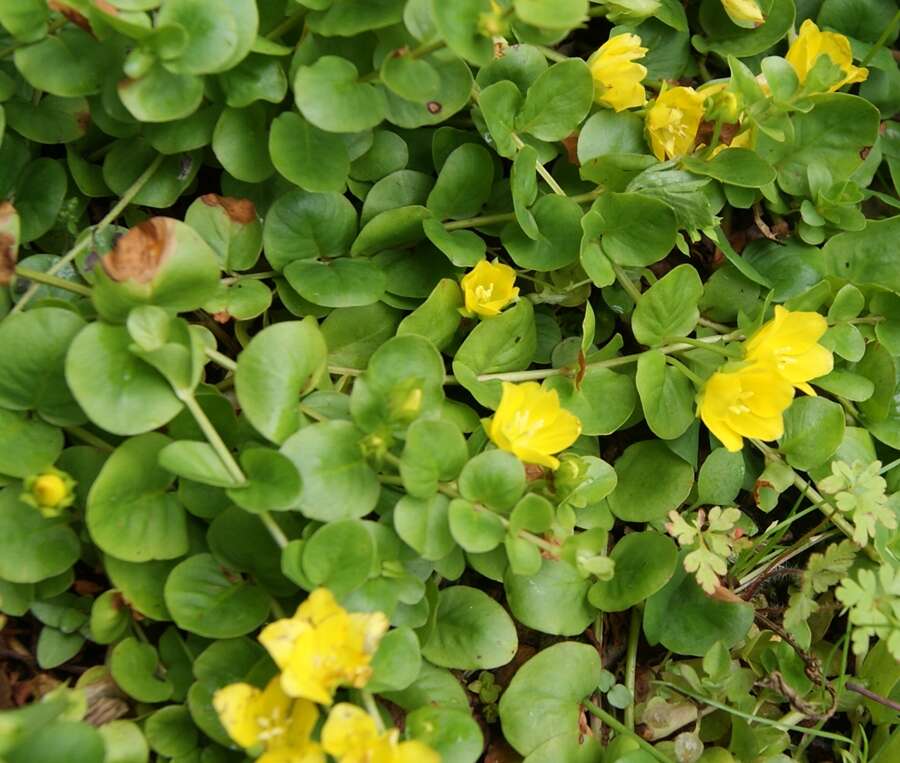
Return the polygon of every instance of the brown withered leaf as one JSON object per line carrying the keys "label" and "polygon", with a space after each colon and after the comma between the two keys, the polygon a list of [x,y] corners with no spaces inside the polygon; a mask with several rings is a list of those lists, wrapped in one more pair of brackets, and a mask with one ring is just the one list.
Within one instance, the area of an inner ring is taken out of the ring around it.
{"label": "brown withered leaf", "polygon": [[241,224],[249,224],[257,219],[256,209],[254,204],[251,200],[217,195],[218,194],[211,193],[201,196],[201,201],[208,206],[221,206],[232,221]]}
{"label": "brown withered leaf", "polygon": [[175,220],[163,217],[155,217],[140,223],[118,239],[113,250],[104,255],[101,259],[102,266],[111,279],[118,282],[131,280],[140,283],[146,283],[152,280],[165,260],[171,255],[175,245]]}
{"label": "brown withered leaf", "polygon": [[[9,233],[0,232],[0,285],[8,285],[14,273],[18,254],[18,241]],[[9,201],[2,201],[0,205],[0,229],[4,228],[15,213],[15,209]]]}

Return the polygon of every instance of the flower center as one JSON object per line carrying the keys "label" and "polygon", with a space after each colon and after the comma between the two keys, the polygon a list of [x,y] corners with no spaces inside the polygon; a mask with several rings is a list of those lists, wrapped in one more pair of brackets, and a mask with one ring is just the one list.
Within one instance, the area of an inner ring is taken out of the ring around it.
{"label": "flower center", "polygon": [[481,302],[486,302],[491,300],[494,289],[494,284],[492,283],[486,286],[481,285],[475,286],[475,297]]}
{"label": "flower center", "polygon": [[506,433],[510,440],[522,440],[529,439],[537,435],[544,426],[544,418],[532,419],[529,411],[518,411],[513,416],[511,420],[505,429]]}
{"label": "flower center", "polygon": [[282,718],[282,712],[281,708],[274,708],[269,715],[259,716],[257,719],[257,723],[260,729],[258,736],[259,740],[267,743],[272,740],[284,735],[287,731],[286,718]]}

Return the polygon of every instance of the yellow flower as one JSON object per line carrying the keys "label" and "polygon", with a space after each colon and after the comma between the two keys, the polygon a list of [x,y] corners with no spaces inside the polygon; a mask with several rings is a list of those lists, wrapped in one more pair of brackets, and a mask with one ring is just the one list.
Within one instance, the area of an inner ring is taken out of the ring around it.
{"label": "yellow flower", "polygon": [[703,114],[704,96],[689,87],[680,86],[662,91],[647,113],[646,126],[653,152],[660,161],[684,155],[692,150]]}
{"label": "yellow flower", "polygon": [[752,28],[760,26],[765,23],[765,18],[756,0],[722,0],[723,7],[730,19],[738,26],[746,28]]}
{"label": "yellow flower", "polygon": [[646,102],[646,92],[641,82],[647,74],[647,68],[633,61],[645,57],[648,49],[641,46],[641,38],[633,34],[622,34],[612,37],[597,50],[588,60],[594,82],[595,98],[597,102],[611,107],[618,112],[629,108],[643,106]]}
{"label": "yellow flower", "polygon": [[783,433],[783,412],[790,406],[794,392],[793,387],[770,367],[759,364],[749,364],[736,370],[715,372],[707,381],[701,393],[698,413],[703,422],[729,451],[736,452],[742,448],[742,436],[766,440],[778,439]]}
{"label": "yellow flower", "polygon": [[775,317],[765,324],[745,342],[746,357],[749,361],[771,366],[786,381],[810,395],[815,395],[815,390],[806,382],[829,373],[833,367],[833,353],[817,342],[828,329],[827,320],[817,312],[791,312],[779,305],[775,307]]}
{"label": "yellow flower", "polygon": [[424,743],[417,741],[399,741],[399,733],[396,728],[380,734],[373,717],[354,705],[339,702],[332,710],[322,729],[321,739],[324,750],[340,763],[441,763],[441,757]]}
{"label": "yellow flower", "polygon": [[235,742],[245,749],[260,747],[265,751],[256,763],[324,763],[325,757],[318,744],[309,739],[318,717],[318,712],[314,704],[304,699],[292,699],[283,692],[277,676],[270,681],[264,691],[245,683],[232,684],[214,692],[213,705],[226,731]]}
{"label": "yellow flower", "polygon": [[281,685],[285,693],[292,697],[301,697],[323,704],[330,704],[335,690],[342,685],[362,688],[372,675],[371,660],[389,624],[383,613],[349,613],[338,605],[330,591],[319,587],[300,605],[293,617],[274,621],[261,632],[259,639],[282,671]]}
{"label": "yellow flower", "polygon": [[840,69],[844,77],[829,87],[829,92],[834,92],[844,85],[864,81],[868,75],[868,69],[853,66],[851,46],[848,39],[843,35],[831,32],[822,32],[813,21],[807,19],[802,24],[797,38],[791,45],[786,58],[796,72],[801,84],[805,81],[809,73],[814,67],[820,56],[825,55]]}
{"label": "yellow flower", "polygon": [[557,392],[544,390],[536,381],[517,384],[503,382],[501,402],[493,417],[486,426],[487,433],[496,446],[512,453],[525,462],[538,464],[555,469],[561,464],[553,455],[570,446],[581,434],[581,422],[576,416],[561,407]]}
{"label": "yellow flower", "polygon": [[44,517],[51,518],[60,516],[64,510],[73,504],[75,499],[74,487],[76,483],[68,474],[54,468],[50,468],[45,472],[25,478],[24,486],[25,490],[20,497],[22,501],[38,509]]}
{"label": "yellow flower", "polygon": [[484,317],[498,316],[503,308],[518,297],[519,289],[514,286],[516,277],[515,270],[509,266],[498,262],[490,263],[483,259],[461,279],[461,283],[465,298],[464,314],[470,315],[475,314]]}

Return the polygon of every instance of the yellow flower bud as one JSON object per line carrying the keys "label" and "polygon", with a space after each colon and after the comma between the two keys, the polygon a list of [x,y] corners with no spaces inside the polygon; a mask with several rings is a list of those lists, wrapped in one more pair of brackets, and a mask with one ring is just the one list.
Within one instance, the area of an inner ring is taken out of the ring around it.
{"label": "yellow flower bud", "polygon": [[765,18],[756,0],[722,0],[723,7],[732,22],[738,26],[746,28],[754,28],[760,26],[765,23]]}
{"label": "yellow flower bud", "polygon": [[822,32],[814,22],[807,18],[802,24],[797,38],[790,47],[786,59],[794,69],[801,84],[805,82],[810,72],[822,55],[827,56],[835,66],[839,68],[844,76],[828,88],[829,92],[834,92],[845,85],[866,80],[868,75],[868,69],[854,66],[852,62],[852,50],[848,39],[843,35],[831,32]]}
{"label": "yellow flower bud", "polygon": [[52,468],[42,473],[26,478],[24,485],[25,491],[20,498],[26,503],[38,509],[42,515],[49,518],[59,516],[65,508],[69,507],[74,501],[74,488],[76,484],[72,478],[64,472]]}
{"label": "yellow flower bud", "polygon": [[505,264],[483,260],[461,279],[461,284],[465,299],[465,314],[476,314],[482,317],[493,317],[500,314],[501,310],[518,297],[519,289],[514,286],[516,275],[514,269]]}
{"label": "yellow flower bud", "polygon": [[517,384],[503,381],[501,402],[493,417],[486,426],[487,433],[497,447],[512,453],[525,462],[537,464],[557,469],[561,462],[553,455],[569,447],[581,434],[581,422],[575,415],[561,407],[558,394],[555,390],[545,390],[536,381]]}
{"label": "yellow flower bud", "polygon": [[641,46],[641,38],[633,34],[621,34],[611,38],[598,49],[588,60],[595,87],[595,100],[618,111],[646,104],[646,92],[641,82],[647,74],[647,68],[633,61],[645,57],[648,49]]}
{"label": "yellow flower bud", "polygon": [[691,152],[694,146],[698,129],[703,116],[703,108],[704,96],[689,87],[680,86],[662,91],[648,111],[646,117],[646,127],[653,152],[660,161],[681,156]]}

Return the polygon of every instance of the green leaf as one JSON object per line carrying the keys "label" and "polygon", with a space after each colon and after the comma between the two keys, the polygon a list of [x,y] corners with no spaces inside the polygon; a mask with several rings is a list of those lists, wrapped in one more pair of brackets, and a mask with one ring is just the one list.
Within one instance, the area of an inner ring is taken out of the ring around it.
{"label": "green leaf", "polygon": [[354,179],[364,181],[375,181],[381,179],[394,172],[404,169],[407,165],[409,158],[409,151],[406,141],[396,133],[388,130],[374,130],[372,143],[367,151],[353,161],[350,170],[350,174]]}
{"label": "green leaf", "polygon": [[302,561],[304,574],[313,584],[327,586],[339,600],[363,584],[368,578],[376,563],[376,548],[373,537],[361,521],[352,519],[333,521],[321,527],[304,543]]}
{"label": "green leaf", "polygon": [[80,543],[74,532],[65,523],[65,519],[46,519],[36,509],[19,500],[20,487],[14,486],[0,490],[0,578],[13,583],[35,583],[65,572],[79,559]]}
{"label": "green leaf", "polygon": [[460,499],[455,499],[450,503],[448,515],[449,529],[453,539],[466,551],[470,553],[486,553],[498,547],[506,535],[506,529],[500,517],[492,511],[481,507],[477,507],[468,501]]}
{"label": "green leaf", "polygon": [[251,183],[258,183],[271,176],[275,169],[270,158],[266,133],[270,128],[267,121],[265,111],[261,104],[255,104],[243,109],[225,108],[217,121],[212,140],[212,147],[216,157],[229,174],[238,179]]}
{"label": "green leaf", "polygon": [[32,733],[12,750],[4,754],[8,763],[33,763],[37,761],[51,761],[64,760],[68,763],[105,763],[105,754],[103,738],[98,730],[89,724],[72,720],[57,720],[43,726],[38,733]]}
{"label": "green leaf", "polygon": [[77,26],[69,26],[37,43],[16,49],[14,59],[16,68],[28,83],[36,89],[62,97],[76,97],[94,94],[100,91],[102,79],[109,64],[107,51],[87,32]]}
{"label": "green leaf", "polygon": [[[465,107],[470,102],[473,80],[471,71],[465,62],[448,51],[439,51],[423,58],[436,71],[440,79],[440,89],[435,98],[426,102],[407,100],[387,89],[383,90],[387,103],[387,119],[400,128],[413,129],[428,125],[435,125],[445,121]],[[458,12],[457,6],[453,7],[453,14]]]}
{"label": "green leaf", "polygon": [[221,487],[232,487],[239,484],[222,462],[217,453],[208,443],[192,441],[178,441],[167,444],[158,454],[158,461],[160,466],[175,475],[205,484]]}
{"label": "green leaf", "polygon": [[442,763],[475,763],[481,756],[484,744],[481,729],[469,712],[453,708],[424,706],[406,716],[406,732],[409,738],[422,742],[441,756]]}
{"label": "green leaf", "polygon": [[617,543],[609,555],[615,565],[614,576],[609,580],[600,580],[594,583],[589,592],[590,603],[604,613],[625,611],[651,596],[667,583],[675,571],[678,553],[674,542],[666,536],[654,531],[625,534]]}
{"label": "green leaf", "polygon": [[185,221],[216,253],[223,268],[229,271],[247,270],[255,265],[262,249],[262,226],[257,216],[255,207],[252,202],[246,199],[236,199],[211,194],[205,195],[193,202],[186,212]]}
{"label": "green leaf", "polygon": [[386,56],[381,66],[380,75],[381,82],[392,91],[402,98],[413,101],[427,101],[439,96],[441,82],[436,70],[426,61],[410,57],[405,50],[396,50]]}
{"label": "green leaf", "polygon": [[510,222],[501,233],[502,242],[515,263],[522,268],[543,271],[557,270],[572,264],[578,259],[582,230],[581,225],[582,211],[579,205],[567,197],[552,194],[541,197],[530,210],[537,227],[537,238],[533,238],[517,223]]}
{"label": "green leaf", "polygon": [[366,306],[334,309],[320,326],[328,348],[328,360],[330,365],[354,368],[362,368],[366,366],[373,353],[388,339],[396,333],[413,333],[399,331],[397,324],[399,319],[399,312],[380,302]]}
{"label": "green leaf", "polygon": [[703,292],[703,283],[692,265],[682,264],[673,269],[642,294],[633,314],[632,327],[636,339],[643,344],[652,346],[664,344],[667,337],[685,337],[693,331],[699,318],[698,304]]}
{"label": "green leaf", "polygon": [[19,177],[16,186],[16,205],[21,221],[19,243],[24,244],[39,238],[49,231],[55,223],[67,191],[67,178],[62,163],[48,158],[39,158],[27,165]]}
{"label": "green leaf", "polygon": [[583,225],[585,238],[599,239],[603,252],[615,262],[621,266],[641,267],[653,264],[667,255],[675,245],[677,225],[674,213],[664,201],[637,193],[615,193],[609,192],[600,196],[586,215]]}
{"label": "green leaf", "polygon": [[509,512],[524,492],[526,484],[525,470],[522,462],[510,453],[500,450],[488,450],[472,458],[463,468],[458,479],[459,490],[462,497],[470,501],[480,503],[501,512]]}
{"label": "green leaf", "polygon": [[717,448],[710,453],[703,463],[699,471],[697,483],[698,495],[698,501],[703,504],[716,505],[733,505],[743,484],[745,476],[745,465],[742,453],[733,453],[723,448]]}
{"label": "green leaf", "polygon": [[395,506],[393,517],[394,527],[401,539],[428,561],[436,561],[444,558],[455,549],[456,544],[451,534],[448,513],[450,502],[446,495],[436,494],[425,498],[415,498],[411,496],[404,496]]}
{"label": "green leaf", "polygon": [[[396,329],[397,336],[410,335],[417,335],[429,340],[436,348],[443,349],[451,342],[456,333],[462,319],[459,309],[463,304],[462,293],[456,281],[445,278],[438,282],[425,302],[401,320]],[[440,226],[436,221],[426,221],[426,230],[428,223],[433,222]],[[483,242],[475,234],[471,234]]]}
{"label": "green leaf", "polygon": [[422,227],[423,221],[432,217],[431,213],[427,208],[415,205],[385,210],[367,222],[352,245],[351,254],[356,257],[366,257],[387,249],[402,247],[416,243],[425,237]]}
{"label": "green leaf", "polygon": [[310,29],[323,36],[337,35],[350,37],[366,31],[387,27],[400,22],[404,4],[402,0],[333,0],[333,2],[324,3],[312,2],[303,4],[315,9],[307,17]]}
{"label": "green leaf", "polygon": [[417,678],[423,665],[418,637],[409,627],[402,626],[393,629],[384,635],[372,660],[373,675],[367,685],[367,690],[378,693],[390,690],[401,691],[410,686]]}
{"label": "green leaf", "polygon": [[279,452],[265,448],[252,447],[243,451],[240,458],[240,464],[248,481],[242,486],[226,490],[227,496],[244,510],[255,513],[273,510],[286,510],[296,505],[301,489],[300,476],[293,463]]}
{"label": "green leaf", "polygon": [[746,188],[760,188],[775,180],[776,174],[772,166],[753,151],[745,148],[727,148],[708,161],[700,160],[690,156],[682,159],[681,164],[687,169],[697,174],[712,177],[724,183]]}
{"label": "green leaf", "polygon": [[305,118],[316,127],[329,132],[352,133],[372,128],[379,124],[386,115],[387,105],[383,92],[370,83],[360,82],[357,67],[350,61],[339,56],[328,55],[320,57],[313,65],[299,67],[295,76],[293,89],[297,106]]}
{"label": "green leaf", "polygon": [[[609,498],[610,508],[614,515],[626,522],[645,522],[662,519],[672,510],[676,509],[687,499],[694,481],[693,470],[689,464],[676,455],[662,441],[650,440],[635,443],[629,446],[615,463],[618,482],[616,489]],[[648,474],[654,475],[653,481],[646,478]]]}
{"label": "green leaf", "polygon": [[442,420],[419,419],[413,422],[407,430],[405,443],[401,457],[400,472],[404,486],[410,495],[425,498],[429,497],[437,491],[439,481],[448,482],[455,479],[468,459],[468,453],[464,436],[454,423]]}
{"label": "green leaf", "polygon": [[593,80],[587,64],[580,59],[569,59],[553,65],[539,76],[528,90],[523,106],[516,119],[516,129],[530,134],[539,139],[549,141],[563,140],[573,132],[589,112],[594,96]]}
{"label": "green leaf", "polygon": [[695,420],[694,405],[696,391],[692,382],[678,369],[668,364],[665,355],[657,350],[650,350],[641,354],[638,360],[635,382],[641,401],[646,421],[652,432],[663,440],[672,440],[683,434]]}
{"label": "green leaf", "polygon": [[515,138],[515,120],[523,101],[522,93],[515,83],[505,80],[500,80],[484,88],[479,95],[479,106],[487,127],[494,142],[497,151],[502,157],[513,158],[517,155],[518,148]]}
{"label": "green leaf", "polygon": [[267,259],[274,269],[281,271],[288,264],[296,260],[339,257],[347,253],[357,234],[357,212],[347,198],[337,193],[312,193],[296,190],[283,195],[273,204],[265,218],[263,241]]}
{"label": "green leaf", "polygon": [[239,63],[250,51],[256,39],[259,21],[256,3],[251,0],[226,0],[216,7],[190,0],[168,0],[163,5],[156,19],[157,27],[165,27],[171,25],[181,27],[187,34],[184,46],[173,60],[167,62],[167,67],[179,73],[207,74],[227,70]]}
{"label": "green leaf", "polygon": [[516,619],[528,627],[552,635],[574,636],[583,632],[593,620],[596,613],[589,603],[587,597],[590,581],[583,578],[573,565],[560,561],[543,559],[541,569],[534,575],[528,576],[516,575],[509,569],[504,578],[504,585],[510,610]]}
{"label": "green leaf", "polygon": [[549,3],[544,0],[515,0],[514,6],[517,17],[527,23],[540,28],[568,30],[579,25],[587,19],[588,0],[559,0]]}
{"label": "green leaf", "polygon": [[14,412],[0,408],[0,474],[23,479],[53,465],[63,450],[64,440],[62,431],[36,418],[31,418],[23,412]]}
{"label": "green leaf", "polygon": [[362,518],[375,507],[381,489],[376,474],[365,461],[360,443],[363,434],[347,421],[331,421],[305,427],[285,441],[280,451],[294,463],[300,473],[303,486],[299,508],[305,516],[322,521]]}
{"label": "green leaf", "polygon": [[365,306],[377,302],[384,294],[387,285],[385,274],[370,260],[344,258],[326,262],[315,260],[299,260],[288,264],[284,271],[287,281],[298,294],[313,304],[336,308],[345,307]]}
{"label": "green leaf", "polygon": [[168,123],[186,119],[196,112],[203,100],[203,78],[189,73],[181,74],[172,72],[158,62],[138,79],[124,79],[119,82],[117,91],[122,103],[135,119],[148,123]]}
{"label": "green leaf", "polygon": [[514,657],[518,646],[516,631],[513,621],[500,605],[481,590],[465,586],[455,586],[441,590],[438,595],[435,626],[429,637],[422,646],[422,654],[435,665],[462,670],[487,669],[496,668],[506,664]]}
{"label": "green leaf", "polygon": [[830,239],[821,251],[830,274],[847,280],[856,285],[875,285],[900,293],[900,275],[890,254],[890,244],[900,233],[900,215],[882,220],[869,221],[864,231],[839,233]]}
{"label": "green leaf", "polygon": [[269,151],[276,170],[288,180],[306,190],[313,192],[343,192],[350,169],[349,157],[346,145],[340,136],[317,128],[298,115],[290,112],[284,112],[272,122],[269,134]]}
{"label": "green leaf", "polygon": [[0,23],[13,37],[22,42],[34,42],[43,38],[46,34],[49,17],[49,10],[45,0],[3,0],[0,4]]}
{"label": "green leaf", "polygon": [[[235,377],[235,389],[243,412],[258,431],[275,443],[281,444],[300,427],[299,397],[314,387],[325,370],[327,350],[324,339],[315,322],[310,320],[285,322],[270,326],[257,334],[239,357]],[[279,368],[278,374],[271,373],[274,368]]]}
{"label": "green leaf", "polygon": [[808,397],[804,396],[794,400],[784,415],[784,434],[779,442],[779,449],[786,457],[789,463],[796,468],[808,470],[825,463],[837,449],[843,439],[845,428],[845,419],[843,409],[839,404],[821,397]]}
{"label": "green leaf", "polygon": [[544,383],[545,389],[557,390],[562,406],[576,415],[582,423],[582,434],[591,436],[610,434],[618,429],[629,420],[638,401],[634,381],[628,375],[617,373],[607,368],[595,367],[587,370],[581,381],[580,389],[575,386],[574,380],[561,375],[548,378]]}
{"label": "green leaf", "polygon": [[484,66],[491,61],[493,54],[493,45],[489,37],[483,34],[480,28],[481,14],[491,11],[488,0],[459,0],[451,6],[440,0],[430,0],[431,16],[439,34],[456,54],[479,66]]}
{"label": "green leaf", "polygon": [[85,325],[81,317],[69,310],[53,307],[43,307],[6,317],[0,324],[0,344],[3,348],[0,358],[0,406],[15,411],[35,410],[51,423],[69,425],[83,423],[84,417],[66,385],[61,383],[67,350]]}
{"label": "green leaf", "polygon": [[475,216],[489,197],[493,181],[494,166],[491,156],[485,148],[473,143],[467,143],[458,147],[448,156],[441,169],[436,183],[428,197],[427,206],[437,219],[460,219]]}
{"label": "green leaf", "polygon": [[525,369],[532,361],[536,348],[537,340],[534,322],[534,312],[531,302],[527,300],[520,300],[511,308],[494,318],[480,322],[469,335],[456,352],[455,361],[467,365],[476,373],[492,373]]}
{"label": "green leaf", "polygon": [[499,712],[504,736],[521,755],[528,755],[551,738],[578,731],[582,712],[581,703],[595,691],[600,681],[602,666],[598,653],[591,645],[563,641],[540,651],[518,670],[500,700]]}
{"label": "green leaf", "polygon": [[157,651],[151,644],[139,642],[135,637],[129,637],[116,645],[110,653],[109,662],[110,673],[118,686],[129,696],[141,702],[152,703],[164,702],[172,696],[173,686],[166,678],[158,678],[159,662]]}
{"label": "green leaf", "polygon": [[160,755],[175,757],[187,755],[198,748],[199,735],[187,709],[182,705],[176,704],[161,708],[153,713],[147,720],[144,728],[149,745],[153,751]]}
{"label": "green leaf", "polygon": [[700,11],[700,23],[707,35],[706,39],[696,34],[693,39],[694,46],[703,53],[710,51],[717,53],[724,58],[729,55],[738,58],[753,56],[766,51],[785,36],[794,23],[795,9],[793,0],[775,0],[769,4],[764,23],[758,27],[745,29],[734,24],[727,15],[721,3],[717,0],[703,0]]}
{"label": "green leaf", "polygon": [[182,408],[170,385],[160,374],[130,351],[131,338],[124,327],[95,322],[85,327],[75,338],[66,357],[65,378],[73,394],[90,419],[107,431],[122,435],[138,434],[160,427],[173,418]]}
{"label": "green leaf", "polygon": [[648,599],[645,606],[643,625],[645,635],[651,644],[659,643],[677,654],[696,656],[703,656],[719,640],[727,649],[745,637],[753,621],[753,608],[751,604],[726,602],[707,596],[679,561],[672,577],[662,589]]}
{"label": "green leaf", "polygon": [[136,562],[177,558],[188,550],[188,542],[185,512],[174,493],[166,492],[174,480],[173,476],[158,465],[159,454],[171,441],[159,433],[148,433],[127,440],[108,458],[92,486],[87,499],[86,522],[93,541],[105,552],[124,561]]}
{"label": "green leaf", "polygon": [[176,624],[181,628],[202,637],[217,639],[234,638],[253,631],[261,625],[269,614],[269,598],[264,589],[246,582],[239,576],[221,566],[211,554],[197,554],[182,562],[173,569],[165,583],[165,600]]}

